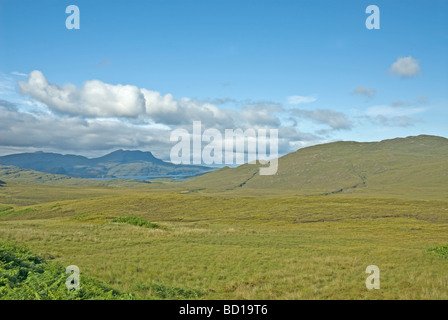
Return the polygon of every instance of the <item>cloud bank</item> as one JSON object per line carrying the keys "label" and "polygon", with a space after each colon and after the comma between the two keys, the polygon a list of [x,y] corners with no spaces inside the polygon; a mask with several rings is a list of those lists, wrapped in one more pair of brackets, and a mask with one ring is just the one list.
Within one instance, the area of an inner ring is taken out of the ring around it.
{"label": "cloud bank", "polygon": [[[96,80],[87,81],[80,87],[70,84],[61,85],[49,82],[41,71],[35,70],[29,74],[27,79],[18,82],[18,87],[21,94],[18,99],[0,99],[0,116],[3,121],[0,130],[0,144],[3,150],[33,151],[38,150],[72,152],[96,155],[119,148],[149,150],[158,157],[167,160],[171,149],[170,132],[178,127],[191,131],[193,121],[201,121],[203,130],[210,128],[221,130],[228,129],[263,129],[275,128],[279,130],[279,154],[284,154],[305,146],[331,141],[337,132],[351,130],[356,124],[343,112],[324,108],[306,109],[295,106],[317,101],[317,96],[287,96],[288,108],[277,102],[267,101],[240,100],[232,98],[221,98],[197,100],[184,97],[176,98],[171,94],[166,94],[133,85],[121,84],[111,84]],[[365,109],[363,119],[372,124],[403,127],[413,125],[417,120],[410,116],[424,111],[422,108],[405,108],[406,102],[397,99],[391,106],[375,106]],[[352,93],[372,97],[376,94],[376,90],[363,87],[359,87]],[[13,90],[10,83],[6,83],[1,87],[9,93]],[[417,102],[425,100],[420,97]]]}
{"label": "cloud bank", "polygon": [[35,70],[29,74],[27,79],[17,82],[20,93],[26,100],[20,99],[21,106],[6,100],[0,100],[0,116],[6,120],[0,130],[0,145],[10,149],[20,147],[25,150],[41,149],[62,150],[71,150],[86,154],[88,150],[105,151],[120,148],[149,150],[162,159],[168,159],[171,143],[169,138],[171,130],[178,128],[191,129],[193,121],[202,121],[203,129],[214,128],[219,130],[240,128],[244,130],[248,128],[279,128],[279,152],[284,154],[295,150],[299,147],[321,141],[321,137],[315,134],[303,132],[294,126],[285,124],[283,117],[289,113],[281,104],[268,101],[236,100],[229,98],[221,99],[223,103],[234,104],[234,108],[219,107],[210,100],[196,100],[184,97],[176,98],[172,95],[130,85],[105,83],[98,80],[87,81],[80,87],[70,84],[61,85],[49,82],[41,71]]}

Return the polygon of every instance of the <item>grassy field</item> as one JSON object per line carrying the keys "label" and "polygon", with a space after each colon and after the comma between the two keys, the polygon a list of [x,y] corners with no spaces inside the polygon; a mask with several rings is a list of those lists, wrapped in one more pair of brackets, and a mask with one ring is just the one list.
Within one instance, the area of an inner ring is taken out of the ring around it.
{"label": "grassy field", "polygon": [[[83,275],[94,278],[121,292],[134,294],[138,299],[448,299],[448,260],[445,254],[448,241],[448,200],[418,200],[334,196],[306,197],[231,197],[155,190],[152,186],[125,188],[28,185],[13,183],[0,187],[0,242],[12,242],[28,246],[34,253],[62,266],[77,265]],[[365,284],[367,276],[365,270],[368,265],[377,265],[381,272],[381,290],[367,290]]]}

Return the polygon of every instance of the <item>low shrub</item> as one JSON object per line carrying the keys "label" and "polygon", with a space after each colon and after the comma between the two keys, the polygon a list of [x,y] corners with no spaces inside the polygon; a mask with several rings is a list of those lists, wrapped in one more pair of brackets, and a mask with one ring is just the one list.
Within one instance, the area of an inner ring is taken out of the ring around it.
{"label": "low shrub", "polygon": [[69,275],[65,273],[65,268],[59,264],[52,262],[48,262],[30,252],[26,247],[17,245],[13,243],[0,243],[0,300],[131,300],[136,298],[130,294],[121,293],[98,280],[94,278],[80,274],[80,288],[68,290],[66,286],[66,280]]}
{"label": "low shrub", "polygon": [[112,220],[112,222],[125,223],[126,223],[137,226],[143,227],[157,229],[161,227],[154,223],[152,223],[140,217],[136,216],[123,216],[125,217],[120,217]]}

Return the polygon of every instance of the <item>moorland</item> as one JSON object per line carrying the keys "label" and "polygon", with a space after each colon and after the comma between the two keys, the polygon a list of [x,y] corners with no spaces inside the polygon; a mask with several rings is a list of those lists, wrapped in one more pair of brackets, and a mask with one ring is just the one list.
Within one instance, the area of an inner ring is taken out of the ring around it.
{"label": "moorland", "polygon": [[[40,172],[9,165],[0,168],[0,298],[7,299],[444,299],[448,299],[448,139],[431,136],[419,136],[368,143],[338,142],[301,149],[279,159],[279,170],[275,176],[260,176],[257,172],[260,166],[247,164],[236,168],[225,168],[185,181],[158,179],[147,181],[128,179],[96,181]],[[77,265],[81,273],[81,291],[68,291],[65,287],[65,266]],[[381,271],[381,289],[366,290],[366,268],[375,264]]]}

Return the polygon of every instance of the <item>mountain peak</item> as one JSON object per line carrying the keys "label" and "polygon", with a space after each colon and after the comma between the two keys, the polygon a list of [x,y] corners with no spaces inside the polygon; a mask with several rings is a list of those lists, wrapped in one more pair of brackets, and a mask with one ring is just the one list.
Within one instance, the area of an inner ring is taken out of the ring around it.
{"label": "mountain peak", "polygon": [[97,163],[106,162],[123,162],[123,163],[139,161],[149,161],[147,162],[161,161],[153,156],[149,151],[145,152],[138,150],[127,150],[119,149],[101,157],[95,159]]}

